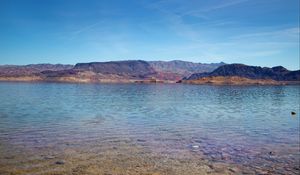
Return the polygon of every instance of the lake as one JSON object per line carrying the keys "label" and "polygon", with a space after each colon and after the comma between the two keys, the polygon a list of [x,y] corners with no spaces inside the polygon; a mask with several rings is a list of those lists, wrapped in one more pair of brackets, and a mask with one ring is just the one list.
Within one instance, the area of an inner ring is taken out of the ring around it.
{"label": "lake", "polygon": [[[299,138],[299,124],[300,86],[221,86],[170,84],[74,84],[52,83],[26,83],[0,82],[0,174],[141,174],[278,174],[299,174],[299,159],[300,155]],[[297,115],[290,115],[293,110]]]}

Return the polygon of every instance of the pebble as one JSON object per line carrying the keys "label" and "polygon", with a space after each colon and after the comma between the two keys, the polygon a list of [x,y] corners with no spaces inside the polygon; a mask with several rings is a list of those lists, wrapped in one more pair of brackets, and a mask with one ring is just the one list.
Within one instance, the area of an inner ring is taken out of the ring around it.
{"label": "pebble", "polygon": [[293,112],[292,110],[291,115],[296,115],[296,112]]}
{"label": "pebble", "polygon": [[238,169],[236,168],[230,167],[232,168],[227,169],[230,171],[234,173],[238,171]]}
{"label": "pebble", "polygon": [[199,148],[199,146],[197,145],[193,145],[192,148]]}
{"label": "pebble", "polygon": [[55,164],[60,165],[66,164],[65,163],[65,161],[61,160],[60,161],[56,161]]}

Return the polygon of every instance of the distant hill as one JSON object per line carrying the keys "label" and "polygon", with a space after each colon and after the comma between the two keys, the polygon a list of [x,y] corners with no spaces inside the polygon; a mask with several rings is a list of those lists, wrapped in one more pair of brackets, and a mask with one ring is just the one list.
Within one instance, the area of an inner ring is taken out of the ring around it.
{"label": "distant hill", "polygon": [[39,74],[40,72],[49,70],[54,71],[59,71],[73,68],[73,65],[54,64],[31,64],[27,65],[0,65],[0,78],[1,76],[3,77],[7,76],[10,77],[29,76]]}
{"label": "distant hill", "polygon": [[[182,80],[185,81],[185,82],[199,80],[198,82],[201,83],[205,81],[214,81],[213,77],[217,77],[221,81],[221,77],[239,77],[244,78],[243,80],[247,79],[256,80],[264,80],[285,81],[300,81],[300,70],[294,71],[290,71],[285,68],[281,66],[273,67],[272,68],[255,66],[251,66],[240,64],[227,64],[229,65],[224,65],[211,72],[207,73],[196,73],[191,75],[191,76]],[[238,80],[237,78],[233,78],[232,80]],[[202,80],[204,81],[199,81]]]}

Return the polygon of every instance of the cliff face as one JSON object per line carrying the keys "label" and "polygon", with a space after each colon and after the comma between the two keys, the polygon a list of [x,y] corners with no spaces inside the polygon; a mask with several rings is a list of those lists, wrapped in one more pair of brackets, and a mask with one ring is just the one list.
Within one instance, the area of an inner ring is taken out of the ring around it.
{"label": "cliff face", "polygon": [[135,77],[139,78],[143,78],[151,76],[155,76],[156,72],[147,61],[138,60],[136,61],[121,61],[101,62],[83,63],[79,63],[75,65],[74,70],[83,71],[91,71],[96,73],[105,74],[112,74]]}
{"label": "cliff face", "polygon": [[220,63],[210,63],[212,64],[197,63],[189,62],[185,61],[175,60],[173,61],[150,61],[149,64],[163,77],[164,75],[167,79],[169,77],[174,79],[182,78],[188,76],[189,76],[194,73],[210,72],[221,66],[226,64],[222,62]]}
{"label": "cliff face", "polygon": [[285,68],[281,66],[274,67],[272,68],[253,66],[249,66],[241,64],[227,64],[229,65],[224,65],[209,73],[197,73],[192,75],[188,78],[183,80],[195,80],[207,77],[208,77],[229,76],[227,77],[233,76],[242,77],[250,79],[259,79],[264,80],[268,79],[278,81],[300,81],[300,71],[290,71]]}

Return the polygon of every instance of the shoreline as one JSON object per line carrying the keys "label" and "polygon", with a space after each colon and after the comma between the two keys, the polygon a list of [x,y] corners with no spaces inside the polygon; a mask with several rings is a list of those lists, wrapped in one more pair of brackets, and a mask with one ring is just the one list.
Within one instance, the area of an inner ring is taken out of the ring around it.
{"label": "shoreline", "polygon": [[251,79],[243,77],[235,76],[211,76],[209,77],[205,77],[194,80],[181,80],[180,83],[189,84],[202,85],[206,84],[217,85],[299,85],[300,83],[300,81],[278,81],[271,79]]}
{"label": "shoreline", "polygon": [[27,77],[0,77],[0,82],[29,82],[36,83],[40,82],[49,83],[63,83],[86,84],[141,84],[179,84],[202,85],[234,85],[232,86],[241,85],[263,85],[261,86],[268,85],[300,85],[300,81],[279,81],[268,79],[265,80],[261,79],[249,79],[241,77],[206,77],[196,80],[181,80],[177,81],[163,80],[154,80],[148,79],[144,80],[134,79],[122,79],[124,80],[118,79],[115,80],[111,79],[100,79],[96,80],[86,79],[82,79],[74,77],[61,77],[57,79],[48,79],[46,80],[41,77],[35,76],[29,76]]}

